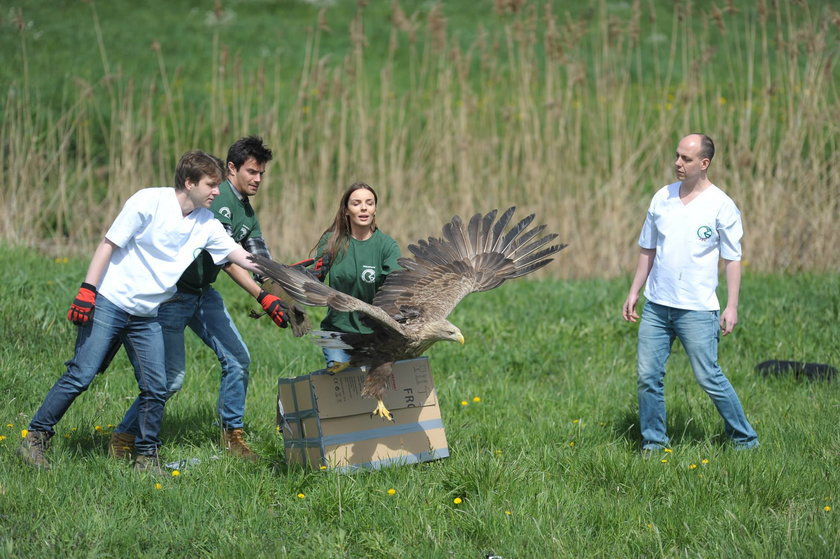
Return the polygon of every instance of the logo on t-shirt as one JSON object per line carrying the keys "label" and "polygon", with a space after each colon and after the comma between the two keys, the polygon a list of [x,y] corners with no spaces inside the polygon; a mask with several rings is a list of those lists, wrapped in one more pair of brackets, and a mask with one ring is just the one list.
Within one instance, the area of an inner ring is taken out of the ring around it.
{"label": "logo on t-shirt", "polygon": [[250,232],[250,228],[248,226],[243,224],[240,228],[238,232],[234,236],[234,238],[237,242],[241,242],[243,239],[247,238]]}
{"label": "logo on t-shirt", "polygon": [[231,219],[232,215],[231,211],[229,207],[226,206],[221,208],[218,211],[219,214],[227,218],[227,219]]}
{"label": "logo on t-shirt", "polygon": [[361,278],[363,282],[370,283],[374,283],[376,278],[376,269],[372,266],[363,266],[364,269],[361,273]]}
{"label": "logo on t-shirt", "polygon": [[699,240],[704,241],[708,240],[712,235],[712,228],[705,225],[698,228],[696,233]]}

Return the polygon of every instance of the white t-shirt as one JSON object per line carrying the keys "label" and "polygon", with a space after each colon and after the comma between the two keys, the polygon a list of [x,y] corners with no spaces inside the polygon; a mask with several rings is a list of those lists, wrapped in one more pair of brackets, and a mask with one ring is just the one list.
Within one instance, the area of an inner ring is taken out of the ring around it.
{"label": "white t-shirt", "polygon": [[740,241],[743,234],[740,212],[731,198],[713,184],[686,205],[679,198],[680,181],[661,188],[653,197],[639,239],[639,245],[646,249],[656,249],[655,259],[644,292],[646,299],[655,303],[686,310],[720,310],[716,292],[718,281],[718,264],[720,258],[736,261],[741,259]]}
{"label": "white t-shirt", "polygon": [[176,283],[184,271],[203,249],[210,253],[215,263],[221,264],[232,251],[239,246],[225,231],[222,225],[208,208],[198,208],[184,217],[173,187],[156,187],[143,189],[130,197],[106,234],[106,238],[120,248],[115,249],[98,290],[107,299],[130,314],[138,316],[156,316],[158,306],[172,296],[176,289]]}

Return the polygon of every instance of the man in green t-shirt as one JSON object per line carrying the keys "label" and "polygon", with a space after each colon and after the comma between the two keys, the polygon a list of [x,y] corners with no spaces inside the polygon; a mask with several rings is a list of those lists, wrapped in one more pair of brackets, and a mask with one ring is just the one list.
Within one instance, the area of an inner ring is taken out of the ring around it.
{"label": "man in green t-shirt", "polygon": [[[180,278],[176,295],[159,307],[158,316],[164,335],[167,388],[167,400],[182,387],[185,374],[184,329],[189,326],[216,354],[222,367],[220,391],[218,398],[218,414],[222,429],[222,447],[233,455],[253,461],[259,458],[243,440],[243,421],[249,374],[250,358],[249,352],[226,308],[221,296],[212,286],[222,268],[232,279],[256,299],[279,327],[285,328],[287,324],[283,305],[277,297],[262,290],[258,281],[262,281],[237,265],[216,266],[207,251],[202,251]],[[228,177],[219,187],[220,193],[210,207],[229,235],[249,252],[271,258],[262,236],[258,220],[249,200],[259,189],[266,165],[273,155],[258,136],[249,136],[236,141],[229,149],[226,162]],[[109,454],[119,459],[133,452],[134,438],[138,432],[138,402],[136,400],[110,438]]]}

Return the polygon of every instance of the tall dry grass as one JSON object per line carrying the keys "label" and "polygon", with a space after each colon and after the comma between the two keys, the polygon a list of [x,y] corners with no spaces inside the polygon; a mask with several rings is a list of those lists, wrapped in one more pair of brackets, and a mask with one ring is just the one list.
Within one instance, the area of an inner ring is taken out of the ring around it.
{"label": "tall dry grass", "polygon": [[[393,3],[386,63],[370,69],[370,38],[365,35],[363,5],[348,27],[354,49],[342,60],[320,49],[321,34],[343,27],[323,11],[305,49],[299,73],[276,65],[247,73],[214,33],[206,99],[188,101],[177,85],[178,71],[158,48],[159,75],[142,79],[111,73],[105,49],[101,49],[104,75],[97,83],[67,82],[61,111],[46,111],[30,102],[27,68],[7,93],[0,130],[0,163],[6,182],[0,201],[10,217],[0,223],[0,234],[7,242],[89,252],[129,195],[143,186],[167,184],[179,154],[196,146],[223,155],[229,143],[243,134],[260,133],[276,153],[256,202],[267,240],[278,259],[298,258],[307,253],[332,215],[340,190],[359,179],[377,186],[381,196],[379,223],[403,245],[433,234],[455,213],[466,215],[512,204],[535,213],[570,246],[547,272],[562,277],[614,276],[628,272],[635,262],[637,237],[649,198],[657,188],[673,180],[671,165],[675,144],[685,133],[702,130],[714,138],[719,148],[710,177],[736,200],[745,216],[747,265],[760,271],[840,270],[839,174],[831,171],[837,158],[840,127],[836,63],[839,16],[831,7],[812,14],[806,2],[758,2],[750,13],[737,13],[736,8],[675,3],[667,33],[658,33],[653,4],[634,1],[630,18],[617,18],[602,1],[597,9],[578,18],[552,12],[551,3],[496,2],[496,9],[506,22],[501,33],[480,32],[469,45],[455,41],[439,4],[421,18]],[[26,61],[27,36],[21,25],[21,48]]]}

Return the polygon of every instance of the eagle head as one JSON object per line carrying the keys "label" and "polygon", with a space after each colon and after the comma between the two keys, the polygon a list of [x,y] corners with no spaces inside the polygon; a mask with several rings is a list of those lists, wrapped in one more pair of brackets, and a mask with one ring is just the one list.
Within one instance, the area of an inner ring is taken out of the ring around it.
{"label": "eagle head", "polygon": [[458,327],[446,320],[440,320],[427,325],[423,337],[433,343],[437,341],[453,341],[461,344],[465,343],[464,337]]}

